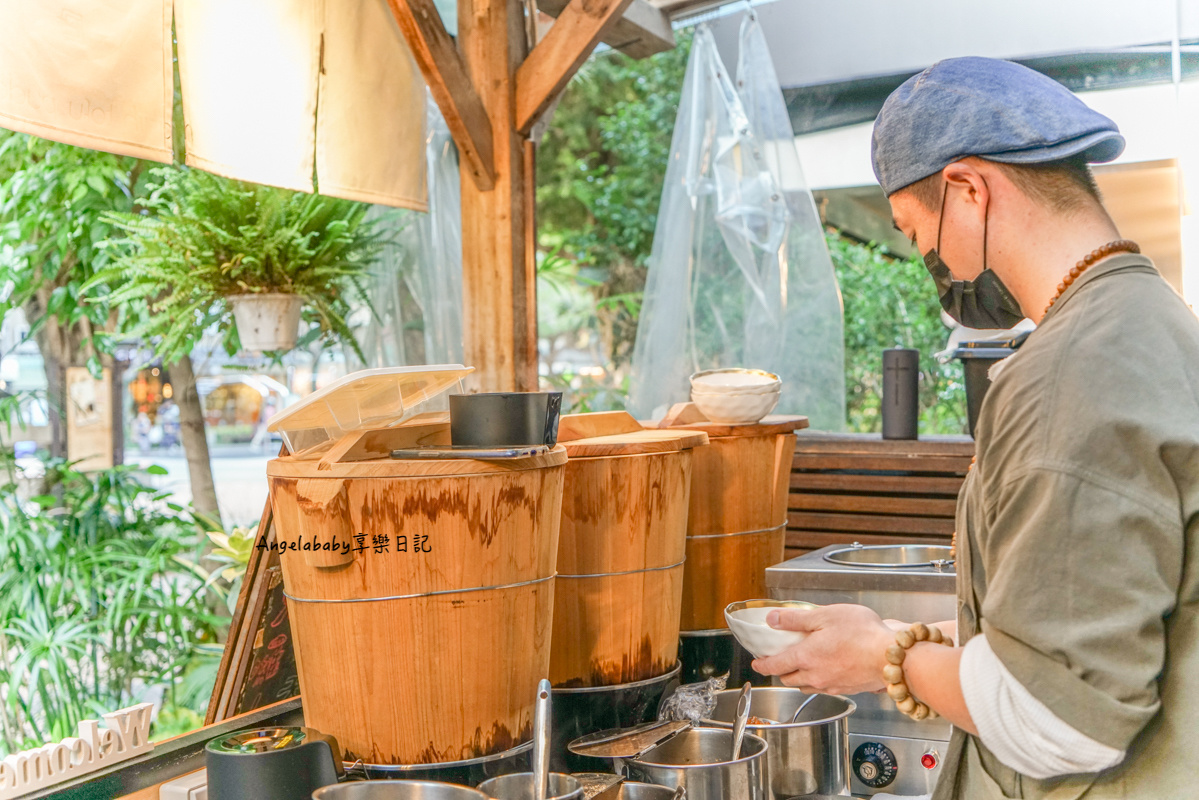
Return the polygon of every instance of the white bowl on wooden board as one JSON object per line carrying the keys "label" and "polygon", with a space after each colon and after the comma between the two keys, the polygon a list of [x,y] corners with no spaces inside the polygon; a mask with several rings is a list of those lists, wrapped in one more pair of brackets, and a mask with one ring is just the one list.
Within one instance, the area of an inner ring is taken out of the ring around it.
{"label": "white bowl on wooden board", "polygon": [[779,391],[781,387],[781,380],[777,375],[760,369],[738,368],[723,368],[700,371],[690,376],[690,385],[693,392],[697,391],[706,394],[762,394]]}
{"label": "white bowl on wooden board", "polygon": [[771,628],[766,621],[767,614],[771,611],[784,608],[815,609],[817,605],[800,601],[769,600],[765,599],[741,601],[729,604],[725,610],[725,620],[738,642],[757,659],[777,655],[806,638],[807,633]]}
{"label": "white bowl on wooden board", "polygon": [[780,398],[780,392],[738,394],[722,393],[703,393],[692,390],[691,400],[699,411],[711,422],[727,424],[753,424],[760,421],[774,410]]}
{"label": "white bowl on wooden board", "polygon": [[738,368],[704,370],[691,376],[691,399],[697,409],[711,422],[727,424],[756,424],[776,407],[781,393],[781,382],[777,375],[762,370]]}

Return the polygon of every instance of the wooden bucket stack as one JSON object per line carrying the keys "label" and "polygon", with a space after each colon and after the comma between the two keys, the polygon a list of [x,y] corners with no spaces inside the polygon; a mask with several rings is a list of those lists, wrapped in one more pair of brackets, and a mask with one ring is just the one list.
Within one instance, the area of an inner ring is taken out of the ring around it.
{"label": "wooden bucket stack", "polygon": [[[398,443],[396,430],[368,432],[318,461],[282,456],[267,466],[279,542],[289,548],[280,553],[307,725],[337,737],[345,760],[381,765],[430,764],[471,760],[507,751],[531,739],[534,690],[538,680],[548,673],[556,555],[566,454],[561,446],[544,455],[510,460],[397,460],[386,457],[392,447],[411,446],[411,440]],[[443,423],[425,441],[449,440]],[[314,544],[335,544],[336,550],[307,550]]]}
{"label": "wooden bucket stack", "polygon": [[707,435],[699,431],[646,430],[625,412],[564,416],[558,437],[569,456],[565,474],[557,566],[550,680],[558,688],[600,687],[631,683],[664,675],[676,665],[689,496],[692,479],[693,453],[706,449]]}
{"label": "wooden bucket stack", "polygon": [[756,424],[734,425],[706,422],[673,413],[663,421],[673,430],[683,429],[707,432],[710,446],[695,451],[688,521],[681,627],[683,632],[727,629],[723,611],[730,602],[766,597],[765,569],[783,560],[787,519],[788,482],[796,439],[794,431],[808,426],[806,417],[768,417]]}

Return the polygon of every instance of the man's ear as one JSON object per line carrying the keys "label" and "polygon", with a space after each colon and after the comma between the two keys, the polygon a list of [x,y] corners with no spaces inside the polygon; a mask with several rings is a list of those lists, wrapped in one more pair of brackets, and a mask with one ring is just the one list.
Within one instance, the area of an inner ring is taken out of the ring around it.
{"label": "man's ear", "polygon": [[968,203],[976,205],[980,212],[985,211],[990,199],[988,186],[986,180],[970,159],[952,163],[943,169],[942,174],[951,192],[957,190],[960,198]]}

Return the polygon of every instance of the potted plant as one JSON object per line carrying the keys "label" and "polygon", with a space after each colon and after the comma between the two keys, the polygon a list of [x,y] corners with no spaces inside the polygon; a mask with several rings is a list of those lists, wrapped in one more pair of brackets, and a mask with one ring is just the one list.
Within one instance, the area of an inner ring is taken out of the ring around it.
{"label": "potted plant", "polygon": [[363,355],[346,321],[350,308],[347,292],[367,300],[363,281],[385,243],[376,221],[366,219],[366,204],[233,181],[195,169],[163,166],[151,174],[155,182],[140,213],[111,215],[110,220],[126,237],[108,243],[112,261],[89,282],[88,288],[109,287],[111,304],[141,303],[144,317],[131,333],[146,338],[157,337],[156,353],[168,364],[190,351],[201,333],[215,323],[226,331],[225,346],[230,355],[240,349],[281,353],[296,346],[301,316],[313,324],[311,335],[340,341]]}

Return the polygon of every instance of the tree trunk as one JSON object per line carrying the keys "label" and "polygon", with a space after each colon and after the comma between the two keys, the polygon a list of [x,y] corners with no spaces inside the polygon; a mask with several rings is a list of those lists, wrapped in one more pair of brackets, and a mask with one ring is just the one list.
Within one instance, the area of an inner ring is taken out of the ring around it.
{"label": "tree trunk", "polygon": [[220,525],[221,519],[216,496],[202,407],[196,385],[196,380],[190,356],[185,356],[169,367],[180,414],[180,436],[188,464],[192,501],[195,510]]}
{"label": "tree trunk", "polygon": [[[65,409],[66,405],[65,370],[70,364],[70,353],[66,352],[66,344],[62,330],[57,327],[55,321],[49,320],[37,330],[34,338],[42,358],[47,383],[46,396],[47,410],[51,441],[50,446],[50,456],[57,458],[65,458],[67,453]],[[40,318],[41,310],[38,303],[34,301],[26,304],[23,309],[28,320],[32,321]]]}

